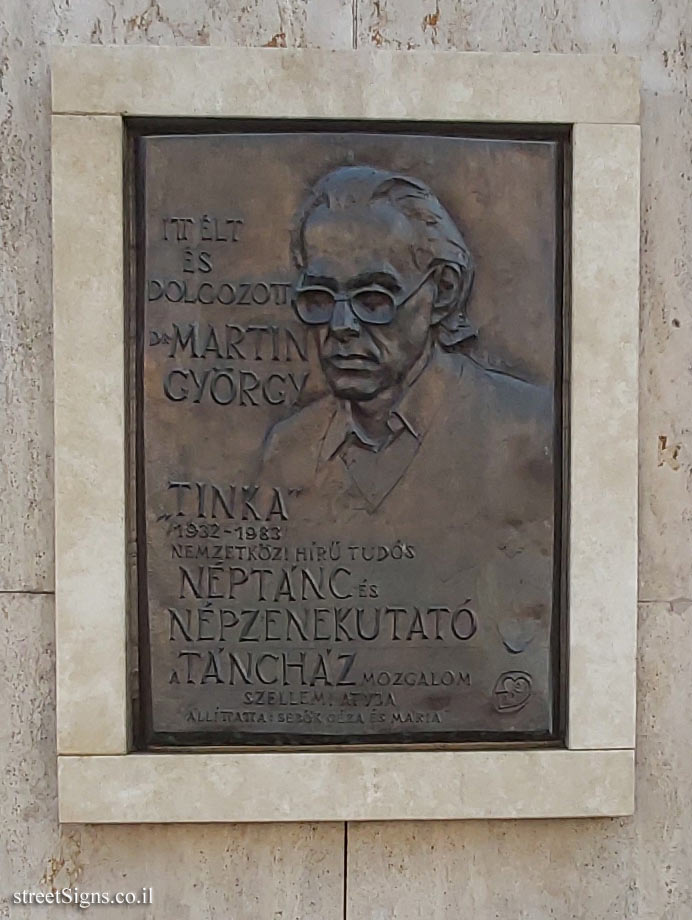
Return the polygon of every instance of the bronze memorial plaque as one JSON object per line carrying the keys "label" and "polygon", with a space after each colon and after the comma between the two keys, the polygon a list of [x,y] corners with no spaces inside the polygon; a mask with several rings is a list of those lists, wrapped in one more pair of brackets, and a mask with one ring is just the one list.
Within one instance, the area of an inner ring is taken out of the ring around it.
{"label": "bronze memorial plaque", "polygon": [[393,744],[558,741],[562,732],[560,684],[564,596],[564,309],[565,133],[505,129],[286,122],[214,125],[132,124],[133,464],[139,622],[139,739],[140,746]]}

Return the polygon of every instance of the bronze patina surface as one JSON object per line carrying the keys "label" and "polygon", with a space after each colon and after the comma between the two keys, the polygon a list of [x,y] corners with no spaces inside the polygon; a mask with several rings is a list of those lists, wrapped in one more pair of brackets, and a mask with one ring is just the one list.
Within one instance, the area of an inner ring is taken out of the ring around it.
{"label": "bronze patina surface", "polygon": [[549,740],[557,737],[562,567],[562,301],[563,139],[379,132],[370,130],[228,131],[210,134],[145,134],[134,141],[137,189],[138,471],[141,738],[144,745],[406,743]]}

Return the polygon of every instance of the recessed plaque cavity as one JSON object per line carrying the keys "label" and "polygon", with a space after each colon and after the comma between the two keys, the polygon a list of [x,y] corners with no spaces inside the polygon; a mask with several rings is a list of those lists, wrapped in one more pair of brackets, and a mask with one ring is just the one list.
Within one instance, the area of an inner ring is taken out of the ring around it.
{"label": "recessed plaque cavity", "polygon": [[141,727],[142,745],[382,744],[546,740],[557,738],[563,534],[561,507],[563,440],[562,137],[445,135],[372,127],[235,129],[211,134],[143,133],[134,138],[136,271],[132,302],[137,324],[136,431]]}

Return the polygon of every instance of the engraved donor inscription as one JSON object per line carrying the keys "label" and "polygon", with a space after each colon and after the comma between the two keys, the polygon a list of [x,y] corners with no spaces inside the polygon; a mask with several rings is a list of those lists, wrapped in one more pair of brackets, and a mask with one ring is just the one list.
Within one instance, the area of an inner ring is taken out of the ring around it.
{"label": "engraved donor inscription", "polygon": [[141,744],[145,745],[411,743],[558,738],[561,524],[562,180],[563,139],[320,131],[247,134],[229,131],[212,135],[147,134],[133,139],[139,183],[135,217],[142,228],[136,287],[139,357],[138,421]]}

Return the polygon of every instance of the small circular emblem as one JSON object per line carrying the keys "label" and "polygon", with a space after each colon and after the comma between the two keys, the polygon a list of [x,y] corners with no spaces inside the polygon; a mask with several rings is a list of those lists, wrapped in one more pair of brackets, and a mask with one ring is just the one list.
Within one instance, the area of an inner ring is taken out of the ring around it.
{"label": "small circular emblem", "polygon": [[495,708],[500,712],[515,712],[523,708],[529,700],[532,690],[532,679],[530,674],[522,671],[508,671],[500,675],[494,687]]}

